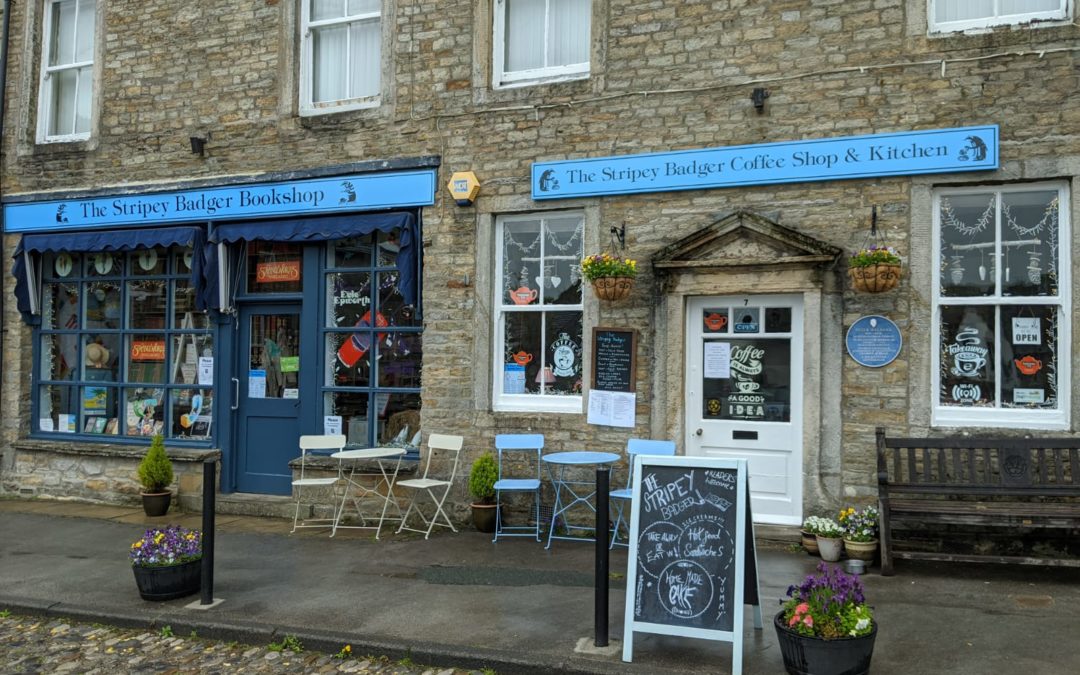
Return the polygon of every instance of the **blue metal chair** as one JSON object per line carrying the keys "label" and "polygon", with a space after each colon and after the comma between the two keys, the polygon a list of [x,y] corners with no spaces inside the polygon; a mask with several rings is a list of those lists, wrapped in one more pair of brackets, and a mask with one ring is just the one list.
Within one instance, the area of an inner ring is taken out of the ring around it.
{"label": "blue metal chair", "polygon": [[[544,444],[544,436],[540,434],[498,434],[495,439],[498,463],[498,479],[494,485],[497,503],[495,536],[492,542],[497,542],[500,537],[520,537],[531,536],[540,541],[540,474],[541,455]],[[534,492],[535,526],[522,525],[508,526],[503,524],[501,496],[503,492]],[[510,468],[516,463],[514,458],[503,456],[519,452],[525,455],[529,469],[518,474]],[[535,460],[535,474],[531,469]]]}
{"label": "blue metal chair", "polygon": [[629,465],[626,487],[610,491],[610,497],[618,515],[613,529],[610,549],[617,545],[628,547],[629,527],[629,518],[625,519],[625,527],[627,531],[627,542],[618,541],[619,529],[624,523],[624,507],[632,498],[634,456],[640,454],[644,455],[673,456],[676,452],[676,446],[673,441],[640,439],[632,438],[627,442],[627,458]]}

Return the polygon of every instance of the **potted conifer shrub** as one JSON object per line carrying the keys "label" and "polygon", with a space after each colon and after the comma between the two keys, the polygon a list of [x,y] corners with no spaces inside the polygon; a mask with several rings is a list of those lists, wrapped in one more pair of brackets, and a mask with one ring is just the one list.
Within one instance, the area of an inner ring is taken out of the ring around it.
{"label": "potted conifer shrub", "polygon": [[498,478],[498,468],[492,453],[485,453],[476,459],[471,468],[469,479],[469,492],[478,500],[471,505],[474,525],[480,532],[491,533],[495,531],[496,522],[497,506],[494,501],[495,493],[494,485]]}
{"label": "potted conifer shrub", "polygon": [[172,492],[168,489],[174,478],[173,468],[165,451],[164,440],[160,433],[152,437],[150,448],[138,466],[138,477],[143,488],[141,493],[145,515],[153,517],[166,515],[171,502]]}

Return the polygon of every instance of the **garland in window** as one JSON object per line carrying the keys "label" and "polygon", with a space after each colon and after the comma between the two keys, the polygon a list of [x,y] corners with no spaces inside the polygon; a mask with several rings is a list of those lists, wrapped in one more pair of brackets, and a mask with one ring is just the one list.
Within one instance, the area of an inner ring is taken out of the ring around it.
{"label": "garland in window", "polygon": [[942,224],[955,230],[964,236],[972,237],[985,230],[993,218],[995,207],[995,196],[991,196],[986,209],[973,224],[969,225],[957,217],[946,197],[941,197],[941,204]]}

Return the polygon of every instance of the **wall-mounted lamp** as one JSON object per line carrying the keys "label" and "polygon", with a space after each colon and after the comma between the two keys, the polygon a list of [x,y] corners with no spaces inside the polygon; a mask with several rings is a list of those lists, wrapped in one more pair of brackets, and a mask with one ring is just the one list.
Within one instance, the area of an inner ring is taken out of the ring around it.
{"label": "wall-mounted lamp", "polygon": [[192,153],[204,156],[207,139],[203,137],[191,136],[189,139]]}
{"label": "wall-mounted lamp", "polygon": [[752,102],[756,110],[761,115],[764,111],[765,100],[771,95],[768,89],[758,87],[753,89],[751,97]]}

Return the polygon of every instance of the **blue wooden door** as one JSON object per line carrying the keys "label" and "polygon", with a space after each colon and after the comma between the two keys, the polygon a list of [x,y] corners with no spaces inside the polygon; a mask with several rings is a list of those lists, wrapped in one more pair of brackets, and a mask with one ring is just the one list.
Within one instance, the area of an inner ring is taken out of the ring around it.
{"label": "blue wooden door", "polygon": [[272,494],[290,494],[292,476],[288,465],[299,453],[301,398],[301,309],[299,303],[279,304],[245,304],[239,310],[238,405],[235,415],[235,433],[237,453],[237,489],[241,492]]}

